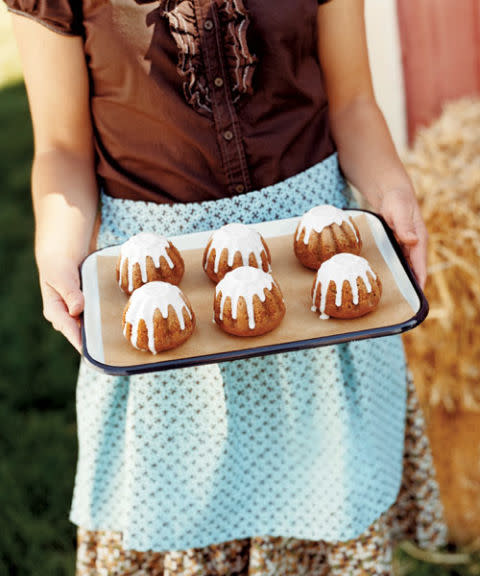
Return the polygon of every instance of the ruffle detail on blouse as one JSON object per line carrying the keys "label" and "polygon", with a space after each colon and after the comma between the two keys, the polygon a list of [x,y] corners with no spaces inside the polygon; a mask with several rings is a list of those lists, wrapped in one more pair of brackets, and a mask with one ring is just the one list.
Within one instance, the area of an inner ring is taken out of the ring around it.
{"label": "ruffle detail on blouse", "polygon": [[[185,79],[183,86],[186,101],[200,112],[211,113],[212,107],[210,94],[204,60],[202,55],[200,34],[205,32],[199,27],[195,10],[195,0],[166,0],[163,9],[163,16],[167,18],[171,33],[179,50],[177,70]],[[223,52],[228,73],[232,98],[235,103],[244,94],[253,94],[252,80],[257,60],[255,56],[250,52],[247,41],[247,31],[250,20],[246,9],[243,0],[207,0],[216,8],[220,23],[223,40]]]}
{"label": "ruffle detail on blouse", "polygon": [[243,0],[227,0],[219,3],[219,13],[223,28],[226,32],[224,35],[224,44],[227,63],[231,79],[233,97],[234,101],[239,98],[241,94],[253,94],[252,80],[257,60],[255,56],[250,52],[247,41],[247,32],[250,21]]}

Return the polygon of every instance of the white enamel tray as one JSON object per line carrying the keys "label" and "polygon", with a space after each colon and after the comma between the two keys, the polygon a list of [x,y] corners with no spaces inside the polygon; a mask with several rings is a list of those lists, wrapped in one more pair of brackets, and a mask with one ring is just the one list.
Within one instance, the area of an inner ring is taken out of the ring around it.
{"label": "white enamel tray", "polygon": [[[348,341],[397,334],[413,328],[422,322],[428,314],[428,304],[392,233],[384,221],[378,216],[368,211],[346,210],[354,217],[364,213],[377,247],[391,272],[399,290],[413,311],[410,318],[400,323],[362,330],[348,331],[326,336],[307,335],[308,337],[292,341],[273,344],[256,345],[246,349],[217,352],[177,359],[164,359],[158,354],[158,361],[124,366],[114,366],[106,364],[103,346],[99,289],[97,270],[97,256],[118,256],[120,246],[111,246],[93,253],[86,258],[81,267],[82,288],[85,296],[85,306],[82,325],[83,354],[92,364],[104,372],[112,374],[123,375],[212,363],[249,357],[335,344]],[[252,224],[248,226],[255,229],[266,239],[293,234],[300,218],[296,217],[282,220]],[[212,231],[168,237],[181,252],[205,247]]]}

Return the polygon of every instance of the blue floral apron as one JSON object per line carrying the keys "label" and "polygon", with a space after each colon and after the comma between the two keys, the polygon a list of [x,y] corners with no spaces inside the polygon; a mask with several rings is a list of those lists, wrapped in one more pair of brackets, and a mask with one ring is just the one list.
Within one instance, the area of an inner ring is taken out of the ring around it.
{"label": "blue floral apron", "polygon": [[[400,337],[395,336],[328,347],[130,377],[113,377],[98,373],[84,361],[81,366],[77,390],[79,457],[70,520],[85,529],[122,531],[124,548],[157,551],[192,548],[257,535],[283,536],[314,540],[347,540],[358,536],[395,501],[401,482],[406,394],[406,366]],[[354,205],[339,170],[335,154],[324,161],[280,183],[235,197],[199,203],[166,205],[102,197],[102,222],[98,242],[99,247],[122,242],[139,231],[156,231],[168,236],[213,229],[232,221],[252,223],[301,215],[315,204],[328,203],[344,208]]]}

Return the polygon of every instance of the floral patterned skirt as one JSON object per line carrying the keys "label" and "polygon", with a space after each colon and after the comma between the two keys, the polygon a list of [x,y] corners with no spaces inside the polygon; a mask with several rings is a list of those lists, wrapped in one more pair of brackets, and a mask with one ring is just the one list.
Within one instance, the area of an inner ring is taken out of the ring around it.
{"label": "floral patterned skirt", "polygon": [[106,531],[96,532],[78,528],[77,576],[308,576],[386,576],[391,574],[392,551],[400,540],[412,540],[424,548],[434,548],[445,544],[446,532],[425,424],[412,381],[409,379],[402,486],[395,503],[357,538],[344,542],[309,541],[278,537],[260,536],[218,544],[192,550],[164,552],[125,550],[122,545],[121,532]]}

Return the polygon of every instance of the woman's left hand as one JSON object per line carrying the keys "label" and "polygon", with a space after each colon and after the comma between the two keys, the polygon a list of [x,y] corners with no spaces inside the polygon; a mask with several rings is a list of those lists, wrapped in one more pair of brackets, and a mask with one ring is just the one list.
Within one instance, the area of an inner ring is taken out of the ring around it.
{"label": "woman's left hand", "polygon": [[373,210],[382,216],[393,231],[414,271],[416,277],[423,290],[427,277],[427,249],[428,235],[415,194],[411,185],[406,187],[389,190],[378,195],[373,202],[370,198]]}
{"label": "woman's left hand", "polygon": [[[382,215],[395,234],[411,264],[420,286],[424,287],[427,275],[427,233],[411,182],[399,158],[382,114],[376,103],[370,72],[364,18],[364,2],[356,0],[323,3],[318,9],[318,51],[327,93],[331,131],[337,148],[339,161],[346,179],[362,193],[376,212]],[[338,41],[340,30],[343,41]]]}

